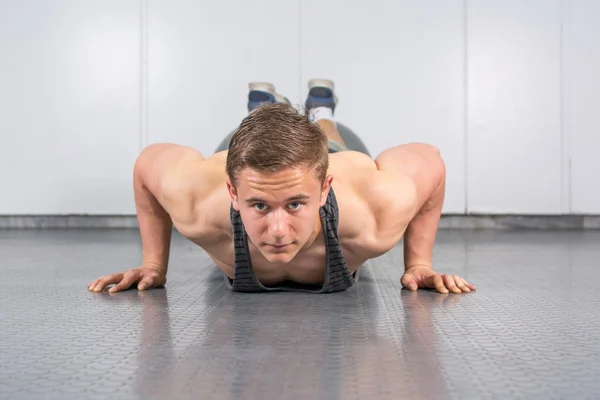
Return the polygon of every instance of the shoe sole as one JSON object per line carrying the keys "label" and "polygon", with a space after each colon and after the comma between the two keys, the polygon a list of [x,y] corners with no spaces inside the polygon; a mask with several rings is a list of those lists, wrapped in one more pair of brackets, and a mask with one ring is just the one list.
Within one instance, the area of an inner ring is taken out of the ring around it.
{"label": "shoe sole", "polygon": [[250,82],[249,85],[249,90],[252,91],[261,91],[270,93],[275,96],[277,93],[274,85],[270,83],[266,82]]}
{"label": "shoe sole", "polygon": [[334,83],[332,80],[324,79],[311,79],[308,84],[309,90],[313,88],[314,87],[324,87],[330,89],[333,93],[334,91]]}
{"label": "shoe sole", "polygon": [[335,86],[333,80],[325,79],[315,78],[310,80],[309,79],[308,87],[310,92],[311,89],[315,87],[322,87],[330,89],[332,91],[334,100],[334,104],[337,105],[338,103],[338,98],[336,94],[335,93]]}
{"label": "shoe sole", "polygon": [[276,92],[276,88],[272,83],[264,82],[249,82],[249,91],[259,91],[266,92],[272,94],[275,98],[276,102],[281,103],[286,103],[290,104],[290,101],[285,97]]}

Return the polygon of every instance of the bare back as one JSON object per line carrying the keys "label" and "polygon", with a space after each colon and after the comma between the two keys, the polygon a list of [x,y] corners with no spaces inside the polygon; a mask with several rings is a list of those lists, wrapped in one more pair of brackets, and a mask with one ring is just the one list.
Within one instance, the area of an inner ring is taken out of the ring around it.
{"label": "bare back", "polygon": [[[330,155],[330,163],[328,174],[333,176],[332,187],[337,197],[339,210],[339,224],[338,231],[340,243],[349,271],[353,272],[367,260],[385,253],[399,241],[407,226],[419,208],[414,183],[410,177],[384,170],[372,159],[361,153],[348,151]],[[186,157],[164,177],[155,196],[170,216],[175,228],[184,236],[204,249],[218,266],[229,276],[233,277],[234,265],[234,252],[230,216],[231,199],[225,183],[227,178],[225,170],[227,152],[220,152],[206,159],[198,152],[188,149]],[[256,275],[265,284],[276,283],[287,279],[302,283],[317,283],[323,280],[325,251],[324,245],[316,245],[298,254],[293,261],[283,267],[270,265],[258,252],[250,253]]]}

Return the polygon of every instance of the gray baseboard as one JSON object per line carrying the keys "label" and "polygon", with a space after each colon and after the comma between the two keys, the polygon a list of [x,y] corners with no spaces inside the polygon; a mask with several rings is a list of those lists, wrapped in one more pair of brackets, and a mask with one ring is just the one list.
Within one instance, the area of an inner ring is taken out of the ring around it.
{"label": "gray baseboard", "polygon": [[440,222],[440,229],[537,229],[555,230],[560,229],[587,230],[593,230],[600,229],[600,215],[444,215]]}
{"label": "gray baseboard", "polygon": [[[440,229],[546,229],[550,230],[561,229],[600,230],[600,215],[550,215],[546,216],[534,215],[443,215],[440,224]],[[0,216],[0,229],[50,229],[107,228],[138,228],[138,223],[135,215],[4,215]]]}
{"label": "gray baseboard", "polygon": [[135,215],[4,215],[0,217],[0,229],[37,229],[86,228],[138,228],[138,223]]}

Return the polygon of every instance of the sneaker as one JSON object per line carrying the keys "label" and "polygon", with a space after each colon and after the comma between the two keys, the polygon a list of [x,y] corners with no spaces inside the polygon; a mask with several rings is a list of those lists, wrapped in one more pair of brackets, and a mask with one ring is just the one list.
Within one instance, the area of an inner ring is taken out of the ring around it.
{"label": "sneaker", "polygon": [[285,97],[277,93],[274,85],[266,82],[250,82],[249,86],[248,103],[248,112],[250,112],[263,104],[284,103],[290,104],[290,101]]}
{"label": "sneaker", "polygon": [[305,103],[306,112],[309,112],[311,108],[320,107],[328,107],[335,111],[338,100],[334,90],[334,83],[332,80],[322,79],[311,79],[308,84],[309,90],[308,96]]}

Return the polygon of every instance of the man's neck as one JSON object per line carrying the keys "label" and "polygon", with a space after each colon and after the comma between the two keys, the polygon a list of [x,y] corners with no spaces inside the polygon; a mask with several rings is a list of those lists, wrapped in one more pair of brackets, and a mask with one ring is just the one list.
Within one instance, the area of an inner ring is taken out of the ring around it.
{"label": "man's neck", "polygon": [[299,255],[305,252],[309,252],[316,246],[321,246],[324,242],[324,235],[322,221],[320,215],[318,219],[311,235],[303,247],[299,252]]}

